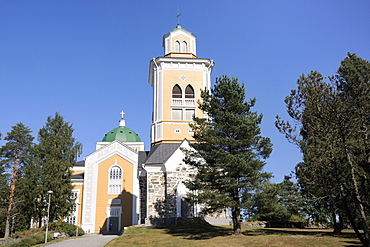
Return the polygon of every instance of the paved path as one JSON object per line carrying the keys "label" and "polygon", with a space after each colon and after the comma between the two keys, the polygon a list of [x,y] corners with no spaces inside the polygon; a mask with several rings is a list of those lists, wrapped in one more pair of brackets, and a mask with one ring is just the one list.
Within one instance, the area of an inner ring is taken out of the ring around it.
{"label": "paved path", "polygon": [[119,236],[117,235],[88,235],[90,236],[79,237],[81,238],[69,239],[60,242],[47,245],[47,247],[102,247],[106,244],[111,240]]}

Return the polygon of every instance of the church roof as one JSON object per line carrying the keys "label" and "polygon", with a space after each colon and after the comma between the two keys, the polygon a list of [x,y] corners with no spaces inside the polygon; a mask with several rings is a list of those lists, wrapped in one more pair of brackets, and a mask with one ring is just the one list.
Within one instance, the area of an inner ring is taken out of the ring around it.
{"label": "church roof", "polygon": [[137,133],[129,128],[126,127],[126,120],[125,122],[123,115],[126,114],[122,111],[121,113],[122,117],[120,121],[119,122],[119,127],[115,128],[110,131],[103,137],[102,142],[112,142],[116,140],[123,142],[141,142],[141,140]]}
{"label": "church roof", "polygon": [[146,159],[145,164],[161,164],[165,163],[170,156],[180,147],[181,143],[162,143],[151,147],[147,160]]}
{"label": "church roof", "polygon": [[85,165],[85,161],[83,160],[81,161],[79,161],[74,164],[75,167],[84,167]]}
{"label": "church roof", "polygon": [[178,23],[176,27],[169,32],[171,32],[175,31],[179,29],[185,30],[185,31],[189,32],[189,31],[185,29]]}
{"label": "church roof", "polygon": [[71,176],[72,181],[73,180],[84,179],[84,173],[78,173],[80,174],[75,174]]}
{"label": "church roof", "polygon": [[144,164],[146,159],[147,159],[149,152],[150,151],[139,151],[138,154],[139,154],[138,157],[138,164],[140,169],[142,166],[142,164]]}
{"label": "church roof", "polygon": [[105,135],[102,140],[102,142],[111,142],[115,140],[118,140],[122,142],[141,142],[141,140],[137,133],[129,128],[128,128],[124,126],[120,126],[118,127],[113,129],[106,134]]}

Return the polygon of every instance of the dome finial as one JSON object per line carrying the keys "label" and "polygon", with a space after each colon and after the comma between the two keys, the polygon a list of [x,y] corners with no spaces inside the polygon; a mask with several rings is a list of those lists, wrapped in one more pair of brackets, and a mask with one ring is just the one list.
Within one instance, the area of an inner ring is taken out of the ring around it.
{"label": "dome finial", "polygon": [[121,127],[125,127],[125,123],[124,116],[125,112],[123,110],[119,113],[121,114],[121,118],[119,122],[119,126]]}
{"label": "dome finial", "polygon": [[124,114],[126,113],[122,110],[120,113],[121,115],[121,119],[124,119]]}

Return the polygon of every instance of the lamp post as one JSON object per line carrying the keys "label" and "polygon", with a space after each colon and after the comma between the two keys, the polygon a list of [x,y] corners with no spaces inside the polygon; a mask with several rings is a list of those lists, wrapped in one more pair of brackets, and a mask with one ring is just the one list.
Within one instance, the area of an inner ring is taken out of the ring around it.
{"label": "lamp post", "polygon": [[54,192],[50,190],[51,191],[47,191],[48,195],[48,206],[47,213],[46,226],[45,241],[46,244],[47,242],[48,226],[49,220],[50,206],[51,194]]}

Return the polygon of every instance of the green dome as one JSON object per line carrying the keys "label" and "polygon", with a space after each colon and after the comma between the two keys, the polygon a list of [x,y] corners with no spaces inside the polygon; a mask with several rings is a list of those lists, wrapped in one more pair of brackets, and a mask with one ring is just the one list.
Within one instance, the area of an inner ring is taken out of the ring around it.
{"label": "green dome", "polygon": [[141,140],[137,133],[134,131],[124,126],[120,126],[110,131],[106,134],[102,140],[102,142],[111,142],[117,140],[121,141],[122,142],[141,142]]}

